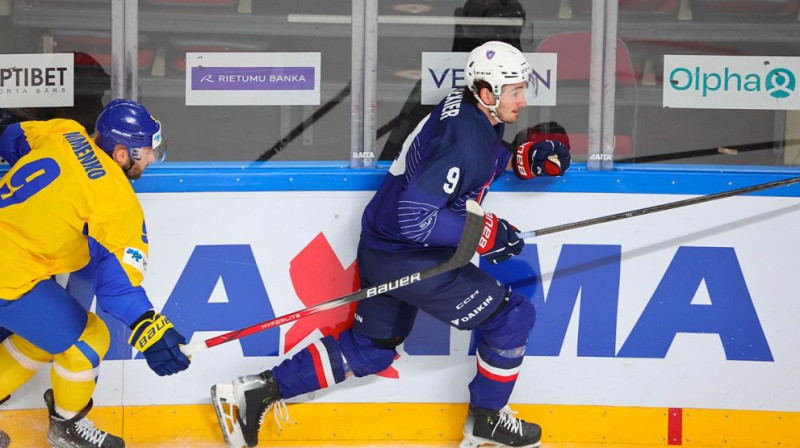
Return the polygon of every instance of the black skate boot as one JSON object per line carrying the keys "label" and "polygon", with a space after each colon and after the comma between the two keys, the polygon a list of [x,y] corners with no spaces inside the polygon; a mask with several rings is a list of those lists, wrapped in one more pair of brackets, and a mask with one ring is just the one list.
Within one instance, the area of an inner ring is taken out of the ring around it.
{"label": "black skate boot", "polygon": [[[1,429],[0,431],[0,448],[8,448],[10,444],[11,440],[9,435],[3,431]],[[0,400],[0,404],[1,404],[7,401],[10,397],[10,395]]]}
{"label": "black skate boot", "polygon": [[123,439],[96,428],[86,416],[93,406],[92,400],[74,418],[66,419],[56,413],[52,388],[48,389],[43,396],[50,415],[49,422],[48,441],[52,447],[59,448],[124,448],[125,444]]}
{"label": "black skate boot", "polygon": [[227,443],[230,448],[255,447],[258,443],[258,433],[267,411],[274,406],[276,419],[280,428],[280,420],[289,422],[288,413],[285,403],[281,400],[280,391],[271,371],[266,371],[260,374],[239,377],[231,384],[219,384],[212,386],[211,391],[212,399],[223,434]]}
{"label": "black skate boot", "polygon": [[511,409],[507,406],[498,411],[494,411],[470,406],[463,432],[464,438],[459,447],[464,448],[475,448],[485,444],[513,447],[532,448],[540,446],[541,430],[539,425],[515,418]]}

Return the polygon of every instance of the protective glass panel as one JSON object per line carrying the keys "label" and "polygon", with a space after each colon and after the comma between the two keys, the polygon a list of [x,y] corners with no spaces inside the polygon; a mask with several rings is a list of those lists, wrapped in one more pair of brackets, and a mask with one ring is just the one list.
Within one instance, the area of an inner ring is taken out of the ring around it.
{"label": "protective glass panel", "polygon": [[[83,124],[89,133],[93,132],[95,120],[108,98],[110,89],[111,43],[111,20],[110,3],[106,1],[56,1],[0,0],[0,121],[0,129],[11,123],[27,120],[45,120],[55,118],[72,118]],[[52,58],[53,53],[66,55]]]}
{"label": "protective glass panel", "polygon": [[[454,89],[465,87],[464,66],[467,53],[483,43],[493,40],[505,42],[519,49],[528,56],[536,83],[536,95],[528,95],[528,107],[522,109],[515,123],[507,123],[504,140],[510,148],[522,143],[542,132],[544,122],[557,121],[571,135],[576,134],[573,150],[575,160],[585,160],[589,97],[588,80],[589,48],[583,49],[577,55],[574,48],[549,43],[548,38],[570,29],[589,31],[589,21],[567,22],[560,19],[558,1],[508,0],[412,2],[381,2],[379,23],[378,100],[377,146],[381,160],[391,160],[397,155],[406,137],[423,117],[434,108],[436,103]],[[573,68],[569,64],[576,58],[581,58],[581,66]]]}
{"label": "protective glass panel", "polygon": [[[616,162],[681,163],[734,165],[794,165],[800,163],[800,121],[798,115],[800,100],[797,78],[800,74],[800,49],[797,0],[724,0],[638,0],[619,2],[619,46],[617,54]],[[590,1],[572,1],[576,16],[587,12]],[[627,138],[632,142],[628,151]]]}
{"label": "protective glass panel", "polygon": [[281,160],[349,160],[349,89],[351,58],[351,0],[319,1],[310,0],[270,2],[242,0],[205,0],[201,2],[176,0],[140,0],[139,5],[139,31],[150,42],[138,51],[153,53],[152,63],[139,72],[140,98],[161,120],[170,143],[170,160],[232,161]]}

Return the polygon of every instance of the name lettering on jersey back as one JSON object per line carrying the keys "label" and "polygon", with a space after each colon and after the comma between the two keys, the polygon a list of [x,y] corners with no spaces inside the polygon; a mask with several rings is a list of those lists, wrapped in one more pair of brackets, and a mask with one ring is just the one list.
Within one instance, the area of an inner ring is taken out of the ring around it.
{"label": "name lettering on jersey back", "polygon": [[445,100],[440,117],[440,120],[450,117],[457,116],[460,111],[460,107],[463,96],[463,90],[455,90],[447,96]]}
{"label": "name lettering on jersey back", "polygon": [[90,179],[96,179],[104,176],[106,172],[100,163],[89,141],[79,132],[71,132],[64,135],[71,147],[75,155]]}

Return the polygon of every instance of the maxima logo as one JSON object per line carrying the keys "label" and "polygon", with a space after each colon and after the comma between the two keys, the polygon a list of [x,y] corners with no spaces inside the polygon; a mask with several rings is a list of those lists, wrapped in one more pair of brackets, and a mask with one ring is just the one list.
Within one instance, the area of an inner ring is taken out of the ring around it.
{"label": "maxima logo", "polygon": [[800,92],[797,92],[797,77],[800,72],[800,58],[782,57],[728,56],[679,56],[669,55],[665,57],[664,72],[664,106],[683,108],[756,109],[773,109],[777,110],[800,109]]}

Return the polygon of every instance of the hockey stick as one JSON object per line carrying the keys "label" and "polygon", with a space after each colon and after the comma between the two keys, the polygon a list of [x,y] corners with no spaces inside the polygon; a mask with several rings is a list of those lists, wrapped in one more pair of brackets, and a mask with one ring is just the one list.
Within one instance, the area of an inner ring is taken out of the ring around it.
{"label": "hockey stick", "polygon": [[660,162],[681,159],[718,155],[734,156],[741,153],[779,148],[800,143],[800,139],[793,139],[789,140],[761,142],[757,143],[718,147],[661,154],[615,159],[613,163],[629,163],[633,162],[640,163]]}
{"label": "hockey stick", "polygon": [[475,201],[469,200],[466,207],[467,216],[464,229],[458,246],[451,258],[441,264],[425,270],[407,275],[392,281],[368,288],[306,308],[302,310],[274,318],[248,327],[233,331],[201,341],[197,341],[181,346],[182,352],[188,356],[204,349],[212,347],[291,322],[324,311],[349,303],[355,302],[406,286],[463,266],[470,262],[477,249],[484,224],[484,214],[482,209]]}
{"label": "hockey stick", "polygon": [[574,229],[643,215],[701,203],[762,190],[789,185],[800,181],[800,177],[786,179],[718,193],[678,201],[634,210],[580,221],[531,231],[518,233],[519,239],[525,239]]}
{"label": "hockey stick", "polygon": [[350,93],[351,84],[349,82],[337,95],[317,110],[308,118],[303,121],[286,135],[263,153],[256,159],[256,162],[263,162],[269,160],[283,150],[290,143],[312,125],[326,114],[337,105],[343,101]]}

